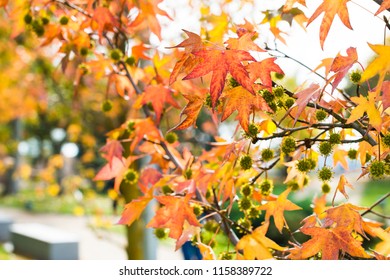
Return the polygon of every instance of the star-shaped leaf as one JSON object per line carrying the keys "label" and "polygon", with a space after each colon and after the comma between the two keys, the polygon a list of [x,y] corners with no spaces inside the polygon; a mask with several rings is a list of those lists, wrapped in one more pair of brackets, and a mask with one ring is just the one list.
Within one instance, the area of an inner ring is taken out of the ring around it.
{"label": "star-shaped leaf", "polygon": [[272,112],[272,111],[267,104],[260,94],[253,94],[241,86],[237,86],[227,91],[225,91],[221,97],[223,100],[225,105],[221,120],[222,121],[226,120],[234,111],[238,112],[237,118],[242,128],[246,131],[248,131],[250,116],[255,110],[260,110],[268,112]]}
{"label": "star-shaped leaf", "polygon": [[173,98],[169,89],[161,85],[154,85],[152,86],[148,86],[143,94],[142,99],[142,104],[146,105],[149,101],[150,102],[154,110],[156,117],[156,123],[159,124],[163,110],[165,104],[169,104],[176,108],[180,108],[180,107],[177,102]]}
{"label": "star-shaped leaf", "polygon": [[332,84],[332,91],[336,88],[352,66],[358,61],[358,57],[357,53],[356,48],[351,47],[347,49],[347,55],[345,56],[338,54],[334,60],[333,61],[330,70],[336,73],[335,76],[334,80]]}
{"label": "star-shaped leaf", "polygon": [[178,124],[170,130],[172,130],[176,129],[179,130],[185,129],[191,126],[196,124],[196,121],[199,114],[202,108],[206,98],[206,95],[201,93],[197,93],[187,94],[183,93],[183,95],[188,101],[187,105],[185,106],[180,115],[180,116],[185,115],[187,116]]}
{"label": "star-shaped leaf", "polygon": [[345,26],[352,29],[349,18],[349,13],[347,7],[347,3],[351,0],[323,0],[323,3],[320,5],[309,19],[307,26],[313,21],[321,14],[324,12],[325,14],[320,27],[320,39],[321,47],[323,48],[324,43],[329,31],[335,16],[337,14]]}
{"label": "star-shaped leaf", "polygon": [[275,72],[279,74],[284,74],[283,70],[279,67],[279,65],[275,63],[276,58],[268,58],[261,61],[252,63],[248,65],[248,71],[252,82],[255,82],[258,78],[264,86],[268,87],[272,87],[272,85],[271,72]]}
{"label": "star-shaped leaf", "polygon": [[242,250],[243,252],[244,259],[251,260],[255,260],[272,259],[273,257],[269,249],[272,249],[280,251],[284,251],[286,248],[280,246],[276,243],[270,239],[265,236],[266,232],[267,232],[269,223],[267,222],[261,226],[257,228],[250,234],[248,234],[242,237],[237,244],[236,249],[238,250]]}
{"label": "star-shaped leaf", "polygon": [[270,216],[273,216],[274,218],[275,225],[279,232],[282,232],[283,226],[287,225],[284,216],[284,211],[289,211],[298,210],[302,209],[302,208],[296,205],[287,199],[287,197],[291,190],[289,187],[287,190],[280,194],[276,200],[277,201],[270,201],[263,205],[258,208],[261,210],[266,210],[265,220],[269,222]]}
{"label": "star-shaped leaf", "polygon": [[390,70],[390,46],[369,44],[370,48],[379,56],[375,58],[364,71],[361,78],[361,83],[369,79],[378,74],[379,76],[378,82],[376,88],[376,93],[378,94],[382,88],[382,85],[386,75]]}
{"label": "star-shaped leaf", "polygon": [[196,65],[194,69],[183,79],[186,80],[201,77],[211,72],[212,72],[212,75],[210,87],[210,91],[213,108],[215,108],[217,102],[223,90],[227,74],[230,73],[237,82],[242,85],[245,89],[254,94],[254,91],[247,71],[241,62],[244,61],[253,61],[255,60],[248,52],[239,50],[223,50],[213,49],[211,50],[204,50],[192,53],[195,55],[202,58],[204,60]]}
{"label": "star-shaped leaf", "polygon": [[371,258],[371,256],[367,254],[362,246],[360,241],[356,240],[351,234],[351,229],[347,227],[338,227],[329,229],[320,227],[307,227],[300,230],[303,233],[312,237],[312,238],[301,245],[290,250],[289,258],[297,260],[310,258],[320,252],[323,260],[335,260],[339,259],[340,250],[341,252],[350,254],[351,256],[363,258]]}
{"label": "star-shaped leaf", "polygon": [[365,113],[367,113],[370,123],[377,131],[381,131],[382,121],[381,115],[375,104],[376,102],[376,93],[374,92],[369,92],[368,97],[367,99],[365,96],[354,97],[350,97],[352,101],[358,105],[351,111],[351,114],[347,121],[347,124],[351,123],[361,118],[364,114]]}
{"label": "star-shaped leaf", "polygon": [[182,235],[184,222],[187,221],[190,225],[197,226],[201,226],[194,213],[192,208],[190,206],[189,200],[191,199],[191,195],[186,195],[185,197],[163,196],[159,196],[155,198],[159,201],[159,203],[165,205],[158,210],[157,210],[156,214],[148,224],[147,227],[160,228],[166,228],[170,229],[169,236],[170,237],[177,240]]}

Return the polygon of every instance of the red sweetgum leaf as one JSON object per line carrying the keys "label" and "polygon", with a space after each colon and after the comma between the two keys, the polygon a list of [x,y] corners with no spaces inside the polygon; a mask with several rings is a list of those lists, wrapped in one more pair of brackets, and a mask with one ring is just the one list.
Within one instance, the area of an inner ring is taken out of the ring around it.
{"label": "red sweetgum leaf", "polygon": [[112,14],[108,8],[104,7],[97,7],[94,11],[92,19],[92,21],[97,23],[97,28],[100,39],[101,40],[102,40],[104,31],[113,31],[114,27],[119,28],[119,23],[116,18]]}
{"label": "red sweetgum leaf", "polygon": [[142,104],[144,105],[150,102],[154,110],[156,118],[156,120],[157,126],[160,122],[161,116],[163,112],[164,106],[166,103],[171,105],[176,108],[180,108],[180,107],[171,94],[171,90],[161,85],[151,85],[146,88],[142,96]]}
{"label": "red sweetgum leaf", "polygon": [[187,221],[190,225],[197,226],[201,226],[194,213],[192,207],[191,209],[189,201],[192,195],[191,194],[184,197],[164,196],[160,196],[156,197],[159,203],[163,204],[164,206],[157,210],[156,214],[148,224],[147,227],[160,228],[166,228],[170,229],[169,236],[170,237],[177,240],[182,235],[184,222]]}
{"label": "red sweetgum leaf", "polygon": [[330,70],[336,73],[335,79],[334,80],[332,84],[332,91],[336,88],[352,66],[358,61],[358,57],[357,53],[356,48],[351,47],[347,49],[347,56],[343,56],[339,54],[337,55],[332,64]]}
{"label": "red sweetgum leaf", "polygon": [[204,104],[206,98],[206,94],[199,93],[187,94],[183,93],[183,95],[188,101],[187,105],[185,106],[180,115],[182,118],[182,114],[187,116],[178,124],[174,127],[170,129],[170,131],[175,130],[180,130],[185,129],[193,125],[196,126],[196,121],[199,114]]}
{"label": "red sweetgum leaf", "polygon": [[157,169],[150,167],[148,167],[144,169],[141,174],[138,181],[138,184],[142,192],[145,193],[150,189],[150,185],[154,185],[155,184],[162,178],[162,174]]}
{"label": "red sweetgum leaf", "polygon": [[214,49],[212,50],[203,50],[192,53],[197,56],[203,58],[203,61],[196,65],[194,69],[189,74],[183,78],[184,80],[197,78],[206,75],[212,71],[212,75],[210,87],[210,91],[213,109],[214,108],[223,90],[225,84],[225,80],[228,73],[229,72],[237,82],[241,84],[245,89],[254,94],[254,91],[247,71],[241,62],[244,61],[256,61],[248,52],[239,50],[220,50]]}
{"label": "red sweetgum leaf", "polygon": [[284,74],[283,70],[279,67],[279,65],[274,62],[277,58],[268,58],[261,61],[252,63],[247,66],[247,67],[251,81],[254,82],[258,79],[260,79],[262,84],[267,87],[271,88],[272,86],[271,72],[275,72],[279,74]]}
{"label": "red sweetgum leaf", "polygon": [[225,91],[221,97],[225,104],[221,120],[222,121],[226,120],[234,111],[238,112],[237,118],[242,128],[247,132],[249,126],[250,116],[254,111],[259,110],[268,112],[272,112],[268,105],[265,101],[260,94],[253,94],[241,86],[237,86],[227,91]]}

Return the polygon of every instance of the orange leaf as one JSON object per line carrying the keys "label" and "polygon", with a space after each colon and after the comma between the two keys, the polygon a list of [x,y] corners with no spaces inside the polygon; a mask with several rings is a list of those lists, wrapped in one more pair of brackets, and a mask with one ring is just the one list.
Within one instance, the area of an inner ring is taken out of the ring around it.
{"label": "orange leaf", "polygon": [[179,239],[182,234],[184,222],[187,221],[190,225],[197,226],[201,226],[196,217],[192,209],[189,204],[189,200],[191,199],[191,195],[186,195],[185,197],[163,196],[159,196],[155,198],[164,206],[157,211],[155,217],[148,223],[147,227],[160,228],[166,228],[170,229],[169,236],[174,239]]}
{"label": "orange leaf", "polygon": [[228,45],[228,49],[234,50],[251,51],[265,52],[266,51],[260,48],[260,47],[253,42],[252,38],[257,35],[256,32],[248,32],[238,37],[240,38],[230,38],[224,43]]}
{"label": "orange leaf", "polygon": [[325,14],[320,27],[320,40],[321,46],[323,49],[324,42],[327,36],[335,16],[337,14],[340,18],[344,25],[351,29],[352,29],[349,19],[349,15],[348,10],[346,4],[351,0],[323,0],[323,3],[320,5],[309,19],[307,26],[314,20],[324,11]]}
{"label": "orange leaf", "polygon": [[282,232],[283,226],[284,225],[288,226],[287,225],[287,224],[284,217],[284,211],[290,211],[303,209],[286,199],[291,189],[289,188],[279,195],[276,201],[271,201],[259,207],[260,210],[266,210],[265,220],[268,222],[270,218],[270,216],[273,216],[275,225],[279,232]]}
{"label": "orange leaf", "polygon": [[145,196],[135,199],[128,203],[124,206],[124,210],[118,223],[119,224],[124,224],[130,226],[136,219],[137,221],[148,204],[153,198],[152,194],[153,190],[151,189],[152,190],[145,194]]}
{"label": "orange leaf", "polygon": [[274,62],[277,58],[268,58],[259,62],[255,62],[248,65],[248,69],[250,78],[252,82],[255,82],[258,78],[260,79],[262,84],[267,87],[272,87],[272,85],[271,72],[275,72],[280,74],[284,74],[283,70]]}
{"label": "orange leaf", "polygon": [[372,257],[366,253],[361,245],[361,243],[352,236],[350,228],[344,227],[331,228],[329,229],[318,227],[310,227],[299,230],[303,233],[312,237],[311,239],[301,245],[290,250],[289,259],[307,259],[321,252],[323,260],[338,260],[340,250],[349,254],[354,257],[367,258]]}
{"label": "orange leaf", "polygon": [[390,0],[384,0],[381,5],[379,9],[376,11],[375,16],[376,16],[383,11],[386,10],[390,9]]}
{"label": "orange leaf", "polygon": [[242,250],[243,252],[244,259],[249,260],[255,260],[272,259],[273,257],[270,249],[281,251],[283,251],[287,248],[280,246],[276,243],[270,239],[265,236],[266,232],[267,232],[269,223],[267,221],[265,224],[257,228],[250,234],[243,236],[239,241],[236,246],[236,250]]}
{"label": "orange leaf", "polygon": [[345,190],[345,186],[347,186],[353,189],[353,186],[349,183],[344,175],[344,174],[340,176],[340,179],[337,187],[335,191],[335,193],[333,197],[332,204],[334,203],[334,200],[336,196],[337,191],[341,192],[347,200],[349,197]]}
{"label": "orange leaf", "polygon": [[355,206],[349,203],[336,207],[329,208],[326,212],[327,214],[322,227],[329,227],[335,224],[339,227],[351,227],[351,233],[353,229],[354,230],[362,235],[366,237],[363,228],[363,221],[361,216],[358,211],[366,209],[366,208]]}
{"label": "orange leaf", "polygon": [[378,55],[368,66],[363,73],[361,79],[361,83],[369,79],[378,74],[379,76],[378,82],[376,87],[376,91],[377,96],[382,88],[382,85],[386,75],[390,70],[390,46],[379,45],[375,45],[369,44],[370,48]]}
{"label": "orange leaf", "polygon": [[237,82],[250,92],[254,93],[251,82],[249,78],[248,73],[245,68],[241,63],[243,61],[253,61],[255,60],[247,51],[233,50],[201,50],[203,51],[194,52],[194,55],[203,58],[203,61],[196,65],[194,69],[184,78],[184,80],[196,78],[203,76],[213,71],[210,86],[210,92],[212,100],[213,109],[214,108],[223,90],[225,84],[225,80],[228,72],[234,77]]}
{"label": "orange leaf", "polygon": [[155,86],[148,86],[143,94],[142,99],[142,104],[144,105],[150,102],[154,110],[156,117],[156,123],[159,124],[165,103],[167,103],[177,108],[181,108],[173,98],[169,89],[161,85],[157,85]]}
{"label": "orange leaf", "polygon": [[305,0],[286,0],[286,2],[283,7],[283,12],[285,13],[289,11],[294,7],[292,6],[296,3],[302,4],[302,5],[306,6],[306,4]]}
{"label": "orange leaf", "polygon": [[119,23],[109,10],[108,8],[104,7],[99,7],[94,10],[93,18],[92,16],[92,21],[97,23],[98,27],[97,27],[100,40],[102,40],[104,31],[113,31],[114,27],[119,28]]}
{"label": "orange leaf", "polygon": [[174,127],[169,130],[173,130],[176,129],[178,130],[185,129],[191,126],[192,125],[196,126],[196,121],[199,114],[202,108],[206,98],[206,95],[201,93],[187,94],[182,93],[184,94],[182,95],[189,101],[182,111],[180,115],[180,116],[185,115],[187,116],[178,124]]}
{"label": "orange leaf", "polygon": [[224,101],[225,106],[221,120],[222,121],[226,120],[236,109],[238,113],[237,118],[239,121],[242,128],[246,131],[248,131],[250,116],[255,110],[259,110],[263,111],[272,112],[272,111],[267,104],[263,98],[258,94],[254,95],[241,86],[237,86],[223,93],[222,97],[221,97]]}

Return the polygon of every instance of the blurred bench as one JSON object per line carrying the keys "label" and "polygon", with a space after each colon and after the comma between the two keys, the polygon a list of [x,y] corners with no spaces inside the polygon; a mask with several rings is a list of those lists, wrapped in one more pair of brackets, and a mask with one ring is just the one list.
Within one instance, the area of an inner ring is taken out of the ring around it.
{"label": "blurred bench", "polygon": [[10,240],[10,228],[12,224],[12,220],[10,217],[6,216],[0,215],[0,242],[5,242]]}
{"label": "blurred bench", "polygon": [[28,224],[14,224],[11,228],[11,240],[14,246],[14,253],[22,255],[33,259],[46,260],[76,260],[79,258],[78,247],[78,239],[72,234],[46,225],[34,223],[30,223]]}

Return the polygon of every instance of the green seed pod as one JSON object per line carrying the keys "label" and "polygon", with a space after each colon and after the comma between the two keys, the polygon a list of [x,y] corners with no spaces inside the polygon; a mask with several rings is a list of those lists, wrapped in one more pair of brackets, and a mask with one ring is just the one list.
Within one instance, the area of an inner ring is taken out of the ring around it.
{"label": "green seed pod", "polygon": [[275,97],[280,98],[285,94],[284,88],[281,86],[277,86],[272,89],[272,93],[273,93]]}
{"label": "green seed pod", "polygon": [[307,159],[303,158],[305,159],[300,159],[296,164],[296,166],[298,170],[299,171],[303,173],[309,172],[310,171],[312,166],[311,162]]}
{"label": "green seed pod", "polygon": [[164,195],[169,195],[173,193],[174,191],[167,185],[165,185],[161,187],[161,191],[162,191]]}
{"label": "green seed pod", "polygon": [[333,172],[330,167],[324,166],[323,168],[318,171],[318,177],[320,180],[325,182],[330,180],[333,176]]}
{"label": "green seed pod", "polygon": [[170,144],[171,144],[175,143],[178,139],[178,137],[176,133],[174,132],[170,132],[165,135],[165,140]]}
{"label": "green seed pod", "polygon": [[137,182],[138,180],[138,174],[136,170],[132,169],[128,169],[125,173],[123,179],[127,182],[131,184],[133,184]]}
{"label": "green seed pod", "polygon": [[327,183],[323,183],[321,188],[323,193],[326,194],[330,192],[331,188],[329,184]]}
{"label": "green seed pod", "polygon": [[250,196],[252,194],[253,190],[253,186],[249,184],[245,184],[247,185],[243,185],[241,188],[241,194],[244,196]]}
{"label": "green seed pod", "polygon": [[295,99],[290,97],[285,101],[285,105],[288,109],[292,107],[295,103]]}
{"label": "green seed pod", "polygon": [[273,189],[273,185],[272,181],[268,180],[263,180],[259,186],[260,190],[262,195],[267,196],[268,196],[272,193]]}
{"label": "green seed pod", "polygon": [[111,111],[111,110],[113,106],[112,102],[109,100],[105,100],[102,104],[101,108],[103,112],[107,112]]}
{"label": "green seed pod", "polygon": [[319,151],[322,155],[327,156],[328,156],[332,153],[333,147],[331,143],[327,142],[321,142],[319,145]]}
{"label": "green seed pod", "polygon": [[272,149],[268,148],[267,148],[263,150],[262,149],[261,156],[262,160],[266,162],[267,162],[273,159],[274,157],[274,153]]}
{"label": "green seed pod", "polygon": [[327,113],[323,110],[317,110],[316,113],[316,118],[318,121],[322,121],[326,119],[327,117]]}
{"label": "green seed pod", "polygon": [[287,136],[289,137],[285,137],[282,142],[281,147],[282,152],[288,155],[289,154],[292,152],[294,152],[296,148],[296,143],[295,139],[291,136]]}
{"label": "green seed pod", "polygon": [[375,179],[380,179],[384,177],[385,173],[386,166],[384,162],[376,160],[374,160],[369,167],[369,172],[372,178]]}
{"label": "green seed pod", "polygon": [[253,163],[252,159],[250,155],[245,155],[240,158],[240,165],[243,170],[247,170],[251,168]]}
{"label": "green seed pod", "polygon": [[31,14],[29,13],[27,13],[24,17],[23,19],[26,25],[27,23],[28,25],[32,23],[33,18]]}
{"label": "green seed pod", "polygon": [[329,138],[329,142],[332,144],[340,144],[341,142],[341,138],[340,134],[336,133],[331,133],[333,134],[330,134]]}
{"label": "green seed pod", "polygon": [[250,209],[252,207],[252,203],[250,199],[248,197],[244,197],[242,198],[238,201],[238,205],[240,210],[243,211]]}
{"label": "green seed pod", "polygon": [[157,228],[154,230],[154,234],[158,239],[162,240],[167,238],[168,236],[168,230],[164,228]]}
{"label": "green seed pod", "polygon": [[388,133],[382,137],[382,142],[384,146],[388,148],[389,146],[390,148],[390,133]]}
{"label": "green seed pod", "polygon": [[67,25],[69,21],[69,18],[66,16],[62,16],[59,21],[61,25]]}
{"label": "green seed pod", "polygon": [[356,70],[352,72],[351,71],[350,78],[351,82],[355,84],[358,84],[360,82],[361,78],[362,75],[360,71]]}
{"label": "green seed pod", "polygon": [[357,158],[357,150],[355,149],[351,149],[347,152],[349,153],[347,154],[349,159],[354,160]]}

